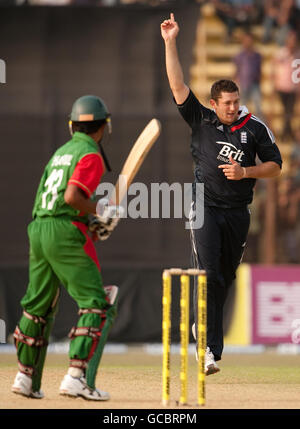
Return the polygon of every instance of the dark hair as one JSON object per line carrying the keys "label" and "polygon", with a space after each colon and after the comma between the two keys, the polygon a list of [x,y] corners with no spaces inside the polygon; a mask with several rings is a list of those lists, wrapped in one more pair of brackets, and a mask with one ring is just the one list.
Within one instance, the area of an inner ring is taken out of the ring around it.
{"label": "dark hair", "polygon": [[232,80],[222,79],[217,81],[212,85],[211,90],[211,99],[215,100],[216,102],[221,96],[221,92],[226,92],[230,93],[237,92],[239,93],[239,89],[237,85]]}
{"label": "dark hair", "polygon": [[103,120],[89,121],[80,122],[78,121],[72,121],[72,126],[73,132],[81,132],[87,134],[92,134],[98,131],[98,130],[102,125],[106,123],[106,122],[105,118],[104,120],[102,119]]}

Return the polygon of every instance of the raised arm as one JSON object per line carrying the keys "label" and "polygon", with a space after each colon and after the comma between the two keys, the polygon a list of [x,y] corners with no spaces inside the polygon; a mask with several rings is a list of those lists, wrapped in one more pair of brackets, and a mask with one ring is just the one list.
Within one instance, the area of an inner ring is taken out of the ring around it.
{"label": "raised arm", "polygon": [[173,12],[170,15],[170,19],[164,21],[161,25],[161,35],[164,40],[165,44],[166,70],[171,90],[177,103],[177,104],[181,104],[187,99],[189,92],[189,88],[184,81],[184,77],[181,65],[179,60],[176,41],[176,38],[179,32],[179,28],[178,24],[175,20]]}

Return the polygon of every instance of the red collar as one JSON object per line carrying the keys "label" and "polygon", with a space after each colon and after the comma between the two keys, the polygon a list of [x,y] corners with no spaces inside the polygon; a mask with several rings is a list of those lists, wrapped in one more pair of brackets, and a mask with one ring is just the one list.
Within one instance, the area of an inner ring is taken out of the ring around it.
{"label": "red collar", "polygon": [[241,123],[237,125],[232,127],[230,130],[232,133],[237,130],[241,128],[248,122],[252,115],[250,112],[246,117]]}

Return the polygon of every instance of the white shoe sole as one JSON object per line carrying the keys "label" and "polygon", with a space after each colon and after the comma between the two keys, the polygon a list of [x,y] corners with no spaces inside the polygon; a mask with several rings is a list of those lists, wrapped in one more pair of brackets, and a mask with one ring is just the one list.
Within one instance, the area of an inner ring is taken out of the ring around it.
{"label": "white shoe sole", "polygon": [[14,393],[22,396],[28,398],[37,399],[41,399],[45,396],[44,395],[37,392],[36,395],[34,392],[30,392],[30,394],[25,394],[27,393],[20,391],[22,390],[16,387],[12,387],[11,390]]}
{"label": "white shoe sole", "polygon": [[27,394],[20,389],[16,387],[12,387],[11,390],[14,393],[22,396],[25,397],[29,398],[30,396],[30,394]]}
{"label": "white shoe sole", "polygon": [[62,396],[64,396],[72,398],[76,398],[80,395],[76,394],[78,393],[74,394],[68,391],[64,391],[62,390],[58,393]]}
{"label": "white shoe sole", "polygon": [[60,393],[61,396],[63,396],[75,399],[79,397],[89,401],[107,401],[111,398],[108,396],[91,397],[84,396],[83,394],[75,393],[69,391],[65,391],[61,390]]}
{"label": "white shoe sole", "polygon": [[39,392],[31,392],[30,397],[34,399],[43,399],[44,397],[44,393],[41,391],[37,391]]}

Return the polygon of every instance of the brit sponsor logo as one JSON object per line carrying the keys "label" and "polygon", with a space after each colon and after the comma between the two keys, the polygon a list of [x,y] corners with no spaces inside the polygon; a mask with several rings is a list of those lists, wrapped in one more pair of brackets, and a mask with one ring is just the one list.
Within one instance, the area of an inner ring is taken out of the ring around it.
{"label": "brit sponsor logo", "polygon": [[221,141],[217,141],[216,143],[220,145],[222,145],[222,147],[217,157],[217,159],[230,164],[229,157],[230,159],[230,155],[234,160],[238,162],[242,162],[242,159],[244,155],[244,152],[240,149],[236,148],[233,144],[227,142]]}

